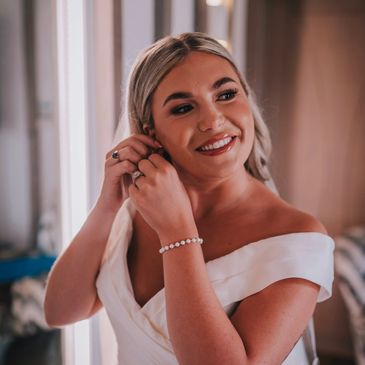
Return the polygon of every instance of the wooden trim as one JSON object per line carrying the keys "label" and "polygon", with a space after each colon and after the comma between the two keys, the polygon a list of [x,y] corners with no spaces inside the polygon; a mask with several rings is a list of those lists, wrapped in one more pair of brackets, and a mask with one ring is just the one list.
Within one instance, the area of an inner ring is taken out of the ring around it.
{"label": "wooden trim", "polygon": [[40,200],[39,161],[39,146],[37,126],[36,120],[37,116],[36,97],[36,87],[35,74],[36,70],[35,65],[35,41],[34,18],[34,10],[35,4],[34,0],[23,0],[22,4],[23,16],[23,25],[24,23],[23,33],[25,60],[26,93],[27,113],[28,117],[27,124],[28,122],[29,148],[29,162],[31,165],[30,186],[31,194],[31,239],[30,246],[35,247],[37,243],[36,241],[38,220],[40,216]]}
{"label": "wooden trim", "polygon": [[155,18],[154,37],[155,41],[168,35],[171,33],[171,0],[155,0]]}
{"label": "wooden trim", "polygon": [[247,47],[246,70],[246,74],[247,80],[257,96],[258,100],[262,100],[262,95],[264,87],[264,83],[265,53],[267,45],[267,39],[266,35],[267,29],[267,7],[265,2],[261,0],[250,0],[248,4],[247,29]]}
{"label": "wooden trim", "polygon": [[206,1],[204,0],[195,0],[194,7],[194,30],[198,32],[202,32],[206,33],[207,31],[207,8]]}
{"label": "wooden trim", "polygon": [[[235,3],[237,0],[228,0],[226,8],[228,20],[227,25],[227,39],[228,43],[231,48],[230,51],[232,51],[233,43],[233,15],[234,7]],[[243,0],[238,0],[240,1],[242,1]]]}

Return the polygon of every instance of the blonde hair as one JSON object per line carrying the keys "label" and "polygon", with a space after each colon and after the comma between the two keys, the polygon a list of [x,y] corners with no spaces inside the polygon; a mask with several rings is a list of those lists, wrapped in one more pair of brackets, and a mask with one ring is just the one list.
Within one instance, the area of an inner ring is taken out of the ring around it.
{"label": "blonde hair", "polygon": [[[268,163],[271,151],[271,140],[269,131],[263,119],[253,93],[246,81],[235,65],[231,55],[219,42],[203,33],[197,32],[190,32],[181,34],[177,36],[168,36],[158,41],[146,49],[137,59],[133,65],[129,78],[127,88],[126,111],[124,119],[127,117],[130,124],[131,133],[145,133],[142,125],[146,124],[153,129],[152,104],[152,96],[157,87],[170,70],[185,59],[189,53],[195,51],[209,53],[223,58],[229,62],[237,74],[244,89],[247,95],[248,101],[254,118],[255,132],[253,147],[247,161],[244,166],[249,173],[254,177],[265,183],[271,190],[278,193],[268,167]],[[121,120],[120,123],[125,123],[125,120]]]}

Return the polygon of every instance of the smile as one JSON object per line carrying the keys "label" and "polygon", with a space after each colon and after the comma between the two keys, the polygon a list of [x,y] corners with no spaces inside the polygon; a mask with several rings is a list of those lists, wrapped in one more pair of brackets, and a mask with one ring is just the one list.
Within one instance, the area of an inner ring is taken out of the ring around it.
{"label": "smile", "polygon": [[222,153],[229,151],[232,147],[236,139],[236,136],[232,136],[230,137],[226,137],[212,143],[204,145],[198,148],[197,151],[207,155],[214,155]]}

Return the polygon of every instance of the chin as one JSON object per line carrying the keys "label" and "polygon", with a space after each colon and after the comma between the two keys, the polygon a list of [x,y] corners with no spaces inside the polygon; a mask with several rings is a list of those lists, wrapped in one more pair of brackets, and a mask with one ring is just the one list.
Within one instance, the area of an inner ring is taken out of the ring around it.
{"label": "chin", "polygon": [[238,173],[245,171],[244,165],[244,161],[235,162],[225,162],[221,164],[217,164],[210,166],[206,165],[197,170],[199,171],[194,173],[194,176],[198,176],[202,178],[217,179],[222,178],[220,179],[225,179]]}

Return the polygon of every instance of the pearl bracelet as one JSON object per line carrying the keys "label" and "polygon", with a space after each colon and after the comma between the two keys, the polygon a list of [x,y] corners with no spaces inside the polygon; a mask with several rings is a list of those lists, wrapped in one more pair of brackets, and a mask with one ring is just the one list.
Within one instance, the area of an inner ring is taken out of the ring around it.
{"label": "pearl bracelet", "polygon": [[203,239],[198,237],[193,237],[195,238],[188,238],[184,240],[178,241],[162,247],[159,251],[162,255],[165,251],[167,251],[171,249],[179,247],[189,243],[197,243],[201,244],[203,243]]}

